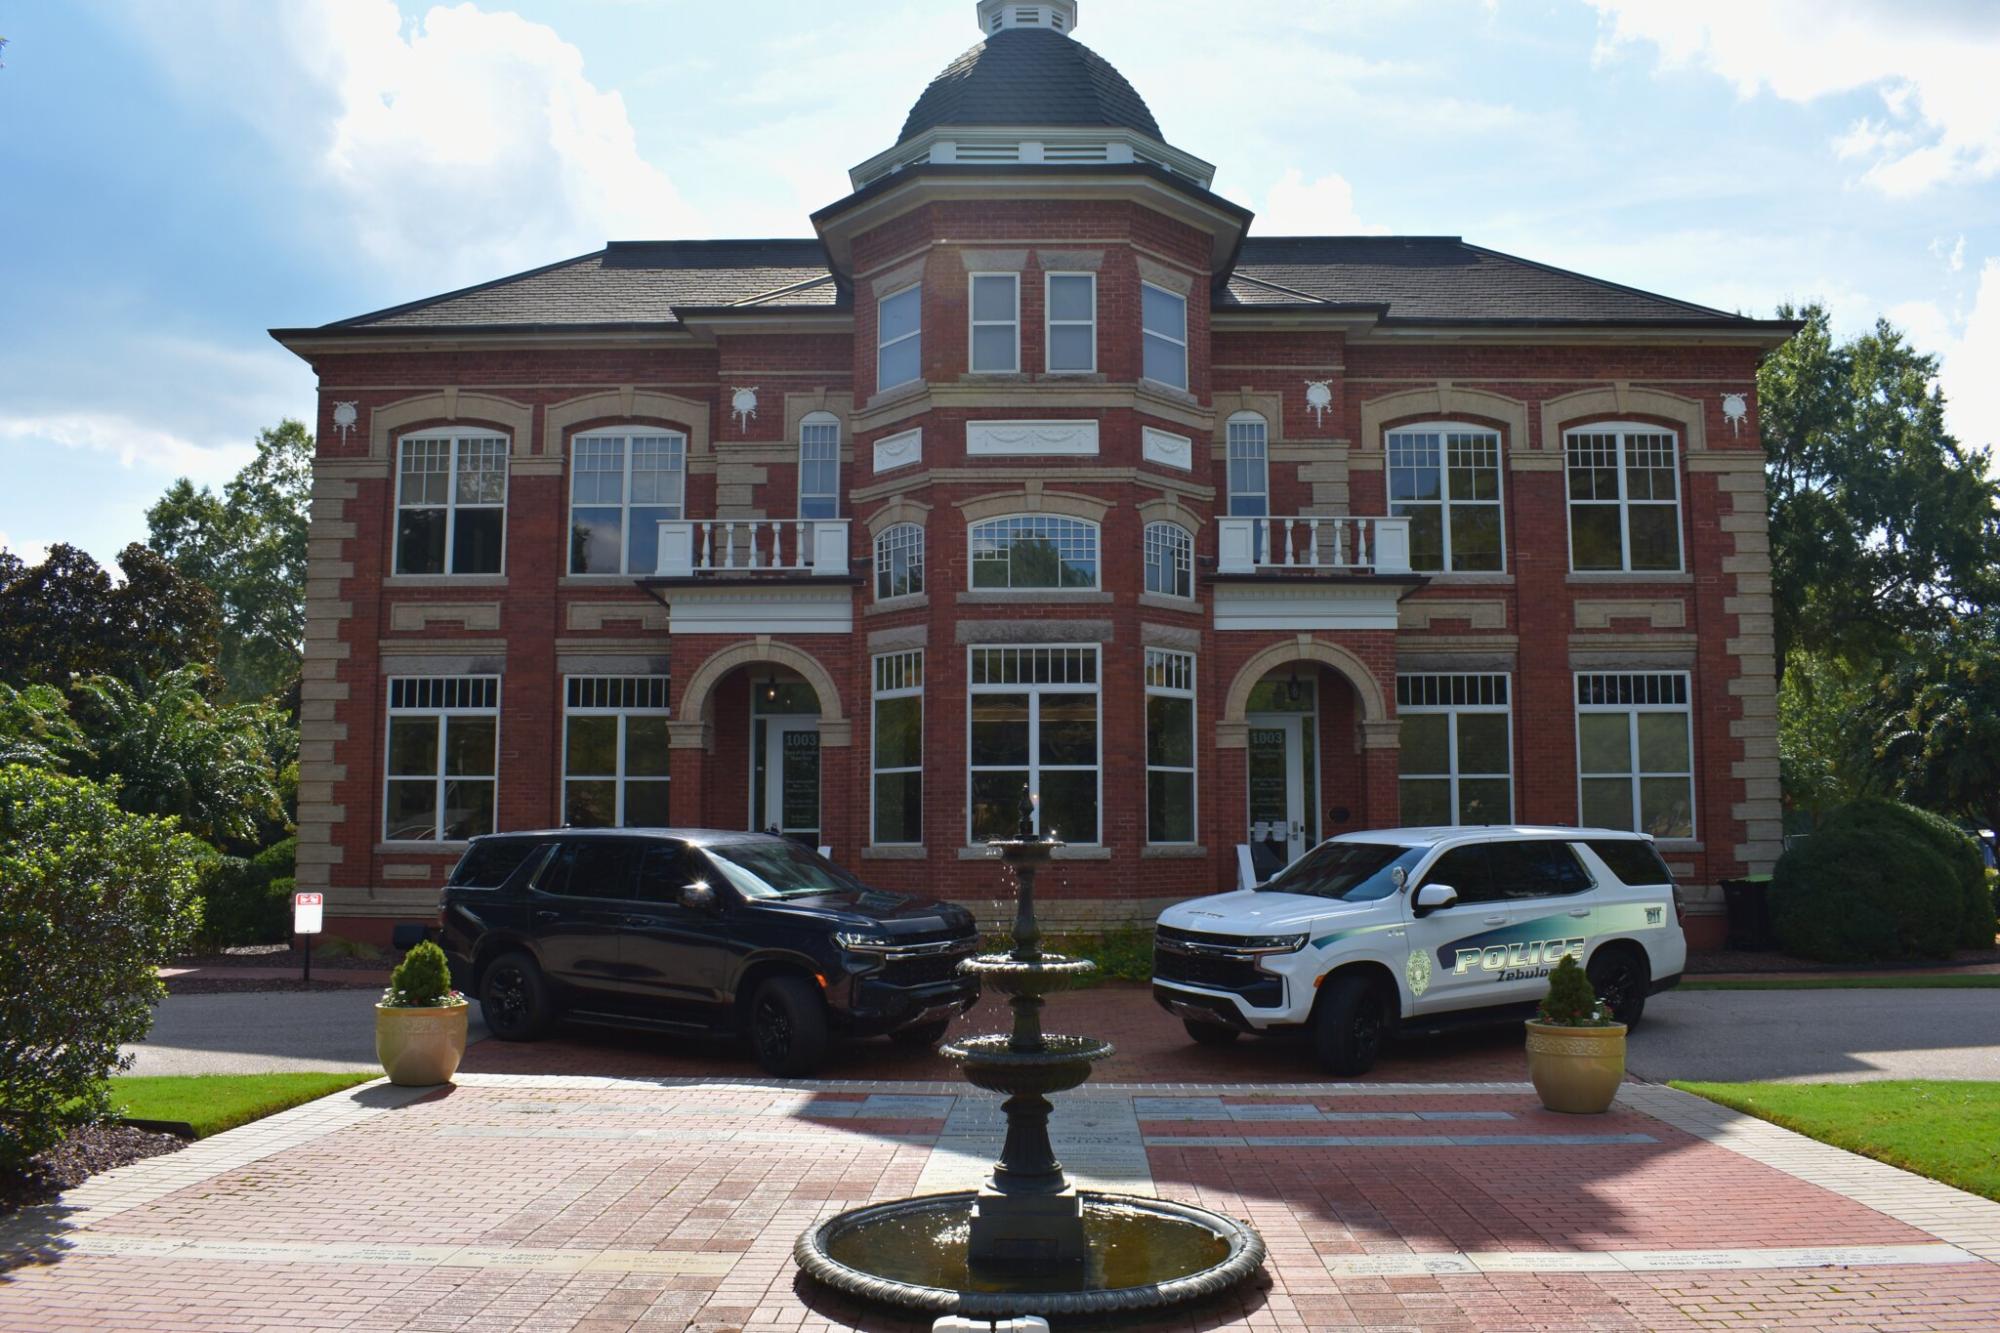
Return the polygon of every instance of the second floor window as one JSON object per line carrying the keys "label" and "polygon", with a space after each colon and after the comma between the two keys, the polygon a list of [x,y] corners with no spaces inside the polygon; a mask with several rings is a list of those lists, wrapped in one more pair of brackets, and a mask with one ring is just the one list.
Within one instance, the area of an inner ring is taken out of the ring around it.
{"label": "second floor window", "polygon": [[1187,302],[1185,297],[1148,283],[1142,285],[1143,373],[1145,378],[1185,390],[1188,386],[1187,323]]}
{"label": "second floor window", "polygon": [[1015,373],[1020,369],[1019,274],[976,274],[970,275],[970,370],[975,373]]}
{"label": "second floor window", "polygon": [[1049,273],[1046,278],[1047,337],[1046,350],[1046,368],[1051,373],[1093,373],[1096,369],[1096,309],[1095,274],[1086,273]]}
{"label": "second floor window", "polygon": [[1265,517],[1269,515],[1268,430],[1264,418],[1255,414],[1238,414],[1227,422],[1228,511],[1231,516]]}
{"label": "second floor window", "polygon": [[632,429],[593,432],[576,436],[572,443],[572,459],[569,570],[576,574],[648,574],[657,567],[659,521],[684,517],[685,461],[686,439],[678,433]]}
{"label": "second floor window", "polygon": [[1186,529],[1172,522],[1157,522],[1147,525],[1144,534],[1145,589],[1148,593],[1183,598],[1192,598],[1192,536]]}
{"label": "second floor window", "polygon": [[438,433],[404,436],[399,443],[395,572],[400,575],[445,574],[497,574],[502,571],[509,440],[485,433]]}
{"label": "second floor window", "polygon": [[1500,497],[1500,439],[1496,432],[1468,426],[1429,425],[1391,431],[1386,440],[1391,515],[1411,519],[1411,567],[1426,572],[1494,572],[1503,569],[1502,516]]}
{"label": "second floor window", "polygon": [[1094,523],[1052,515],[1022,515],[974,523],[969,534],[972,589],[1089,589],[1097,587],[1098,553],[1098,529]]}
{"label": "second floor window", "polygon": [[815,414],[805,418],[801,427],[798,493],[798,511],[801,518],[834,518],[839,514],[839,461],[841,428],[838,419],[828,414]]}
{"label": "second floor window", "polygon": [[921,285],[910,287],[882,299],[878,305],[878,392],[921,379]]}
{"label": "second floor window", "polygon": [[1572,569],[1579,571],[1679,571],[1682,567],[1676,436],[1659,428],[1641,425],[1607,424],[1570,431],[1566,437]]}
{"label": "second floor window", "polygon": [[876,600],[921,594],[924,589],[924,528],[912,523],[900,523],[885,529],[876,539]]}

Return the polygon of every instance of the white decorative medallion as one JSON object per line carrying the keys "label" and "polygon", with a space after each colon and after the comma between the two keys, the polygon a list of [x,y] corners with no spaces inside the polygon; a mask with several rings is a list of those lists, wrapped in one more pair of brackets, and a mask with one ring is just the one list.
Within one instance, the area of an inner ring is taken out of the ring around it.
{"label": "white decorative medallion", "polygon": [[358,421],[358,403],[354,401],[335,401],[332,421],[341,433],[343,446],[346,444],[349,432]]}
{"label": "white decorative medallion", "polygon": [[1095,420],[1072,419],[1041,421],[971,421],[966,426],[967,454],[973,456],[1093,456],[1098,454],[1098,426]]}
{"label": "white decorative medallion", "polygon": [[920,463],[922,456],[922,431],[920,427],[876,440],[874,444],[874,472],[880,473]]}
{"label": "white decorative medallion", "polygon": [[1743,392],[1722,394],[1721,399],[1722,410],[1726,421],[1730,424],[1733,434],[1740,435],[1741,426],[1747,418],[1748,413],[1747,402],[1748,394]]}
{"label": "white decorative medallion", "polygon": [[1142,456],[1145,461],[1183,470],[1192,470],[1192,440],[1188,437],[1148,427],[1142,431]]}
{"label": "white decorative medallion", "polygon": [[758,390],[756,386],[735,388],[732,397],[732,412],[738,421],[739,429],[747,429],[747,421],[755,418],[758,404]]}
{"label": "white decorative medallion", "polygon": [[1316,425],[1324,425],[1323,415],[1332,406],[1333,396],[1329,381],[1306,381],[1306,401],[1308,409],[1315,415]]}

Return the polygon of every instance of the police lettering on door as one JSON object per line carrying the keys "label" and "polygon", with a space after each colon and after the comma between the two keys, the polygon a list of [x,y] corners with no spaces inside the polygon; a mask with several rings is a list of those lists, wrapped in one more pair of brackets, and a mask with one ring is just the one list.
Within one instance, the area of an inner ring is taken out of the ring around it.
{"label": "police lettering on door", "polygon": [[1466,975],[1476,968],[1488,972],[1500,972],[1499,980],[1520,980],[1547,975],[1565,954],[1582,959],[1586,943],[1585,937],[1498,944],[1479,948],[1462,948],[1455,951],[1454,975]]}

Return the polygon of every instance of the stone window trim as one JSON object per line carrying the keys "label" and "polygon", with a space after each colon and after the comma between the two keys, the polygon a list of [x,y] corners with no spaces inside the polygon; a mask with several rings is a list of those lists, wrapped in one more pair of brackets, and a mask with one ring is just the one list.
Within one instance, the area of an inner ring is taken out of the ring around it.
{"label": "stone window trim", "polygon": [[368,409],[370,458],[394,465],[393,446],[396,438],[429,430],[478,429],[510,438],[512,456],[517,460],[531,455],[534,438],[534,407],[490,394],[461,391],[454,386]]}
{"label": "stone window trim", "polygon": [[1539,449],[1559,453],[1563,448],[1566,433],[1595,421],[1623,420],[1665,427],[1679,434],[1683,456],[1708,452],[1703,400],[1664,391],[1633,386],[1627,381],[1613,381],[1609,386],[1577,391],[1544,400],[1541,405]]}
{"label": "stone window trim", "polygon": [[1142,255],[1134,255],[1141,282],[1158,287],[1172,294],[1189,299],[1196,290],[1197,278],[1190,272],[1165,264]]}
{"label": "stone window trim", "polygon": [[632,426],[656,427],[685,435],[688,458],[707,457],[713,453],[709,425],[714,409],[712,404],[670,394],[628,386],[587,394],[548,405],[544,410],[544,433],[543,452],[569,458],[572,436],[607,427]]}
{"label": "stone window trim", "polygon": [[1030,251],[1024,249],[963,249],[958,252],[967,275],[981,273],[1011,273],[1018,274],[1026,270]]}
{"label": "stone window trim", "polygon": [[924,275],[926,260],[922,255],[869,278],[869,292],[877,301],[909,287],[920,285]]}
{"label": "stone window trim", "polygon": [[1442,379],[1436,385],[1380,395],[1360,402],[1361,443],[1351,460],[1356,470],[1386,467],[1386,433],[1428,420],[1460,422],[1497,431],[1500,435],[1503,461],[1518,467],[1520,457],[1530,449],[1528,402],[1490,391],[1463,387]]}
{"label": "stone window trim", "polygon": [[876,536],[889,527],[904,524],[926,527],[932,506],[925,502],[906,495],[897,495],[870,514],[864,523],[871,537]]}
{"label": "stone window trim", "polygon": [[1013,516],[1017,514],[1052,514],[1081,519],[1101,526],[1113,506],[1112,502],[1079,493],[1048,491],[1035,481],[1022,490],[989,494],[955,502],[964,520],[969,524],[992,518]]}
{"label": "stone window trim", "polygon": [[1104,250],[1065,250],[1037,248],[1034,253],[1036,264],[1045,272],[1053,273],[1066,271],[1097,272],[1101,270],[1105,255]]}

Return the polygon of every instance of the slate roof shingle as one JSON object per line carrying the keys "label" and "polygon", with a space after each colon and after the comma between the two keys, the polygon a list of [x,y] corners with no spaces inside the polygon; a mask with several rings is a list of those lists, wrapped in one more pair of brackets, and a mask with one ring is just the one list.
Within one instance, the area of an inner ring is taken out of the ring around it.
{"label": "slate roof shingle", "polygon": [[1135,129],[1157,140],[1164,136],[1140,94],[1106,59],[1069,37],[1046,29],[1018,28],[997,32],[959,56],[930,83],[911,110],[897,142],[901,144],[939,126],[1009,125],[1014,126],[1109,126]]}

